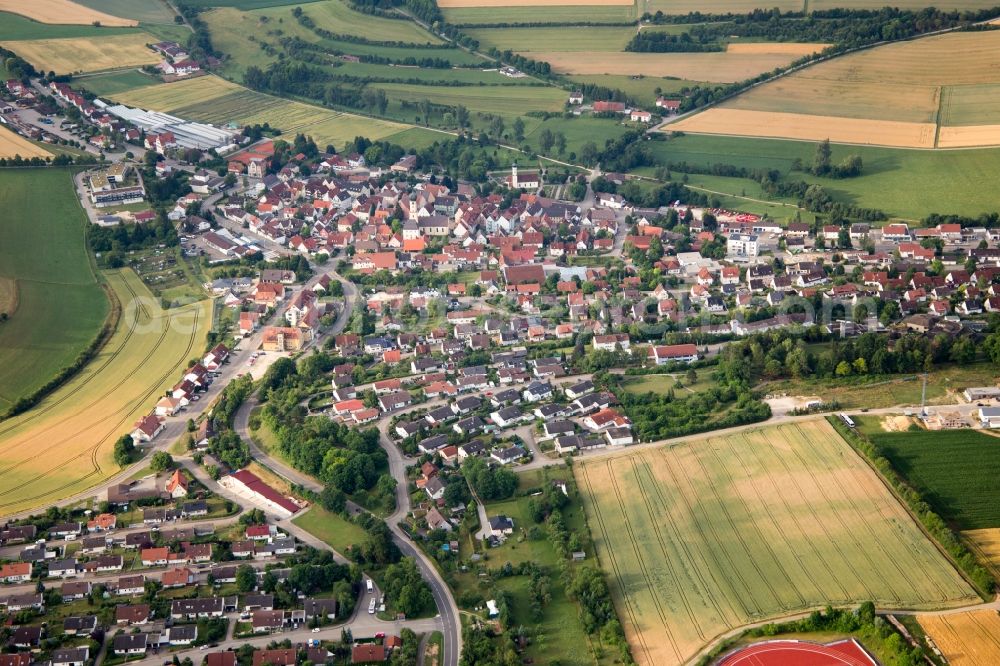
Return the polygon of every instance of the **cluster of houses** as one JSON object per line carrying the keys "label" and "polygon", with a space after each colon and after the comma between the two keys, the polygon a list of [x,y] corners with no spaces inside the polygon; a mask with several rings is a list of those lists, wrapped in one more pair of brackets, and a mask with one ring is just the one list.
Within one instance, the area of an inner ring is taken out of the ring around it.
{"label": "cluster of houses", "polygon": [[205,354],[200,362],[195,363],[184,372],[180,379],[166,395],[158,400],[152,412],[135,421],[131,435],[137,445],[151,442],[165,429],[165,418],[176,416],[186,408],[191,402],[199,400],[201,395],[209,386],[220,370],[222,365],[228,361],[230,354],[229,348],[222,344],[218,344]]}
{"label": "cluster of houses", "polygon": [[233,332],[236,339],[247,337],[260,329],[262,321],[268,321],[271,312],[284,305],[283,322],[277,325],[263,327],[261,349],[265,352],[299,351],[314,338],[319,328],[321,318],[333,312],[332,304],[319,298],[330,286],[332,279],[328,274],[320,275],[309,289],[290,289],[296,281],[295,272],[276,269],[263,269],[256,280],[244,278],[220,278],[206,285],[214,294],[221,297],[226,305],[238,311],[238,318]]}
{"label": "cluster of houses", "polygon": [[156,66],[163,74],[179,77],[185,77],[201,70],[199,63],[191,58],[186,48],[174,41],[162,41],[150,45],[150,49],[163,56],[163,60]]}

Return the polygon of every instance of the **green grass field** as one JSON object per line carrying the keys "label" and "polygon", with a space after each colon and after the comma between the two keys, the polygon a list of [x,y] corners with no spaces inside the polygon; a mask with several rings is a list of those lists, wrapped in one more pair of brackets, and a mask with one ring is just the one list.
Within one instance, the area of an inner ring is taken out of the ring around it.
{"label": "green grass field", "polygon": [[949,86],[942,88],[939,121],[942,125],[949,126],[992,124],[1000,124],[1000,84],[980,84],[963,86]]}
{"label": "green grass field", "polygon": [[[118,472],[111,456],[115,439],[130,431],[137,418],[151,411],[158,397],[176,382],[182,369],[203,350],[211,321],[211,309],[205,301],[165,312],[131,269],[105,273],[105,278],[123,308],[118,328],[97,356],[69,381],[28,412],[0,423],[0,515],[39,507],[90,488]],[[62,328],[71,328],[68,316],[61,321]],[[53,310],[51,301],[45,305]]]}
{"label": "green grass field", "polygon": [[562,108],[566,99],[566,92],[549,87],[504,86],[462,87],[438,86],[427,86],[385,83],[374,86],[385,90],[390,100],[398,102],[402,100],[414,102],[427,98],[438,104],[450,106],[464,105],[471,111],[513,116],[522,114],[528,110],[543,110],[556,111]]}
{"label": "green grass field", "polygon": [[366,536],[365,531],[360,527],[338,515],[327,511],[317,504],[313,504],[308,511],[292,520],[294,524],[312,534],[329,545],[340,554],[346,553],[349,546],[363,543]]}
{"label": "green grass field", "polygon": [[108,14],[119,17],[133,19],[142,23],[173,23],[175,15],[162,0],[73,0],[77,3]]}
{"label": "green grass field", "polygon": [[[864,174],[859,178],[838,180],[814,178],[800,172],[790,173],[792,161],[798,158],[809,163],[815,150],[815,144],[810,142],[688,135],[649,145],[661,163],[680,162],[703,165],[719,163],[755,168],[778,169],[791,179],[820,183],[836,200],[861,206],[879,208],[891,215],[918,220],[933,212],[973,215],[1000,208],[1000,192],[990,185],[990,174],[1000,169],[1000,149],[936,150],[917,150],[852,146],[833,146],[833,158],[836,163],[851,154],[861,155],[864,162]],[[739,194],[749,181],[733,179],[733,194]]]}
{"label": "green grass field", "polygon": [[959,529],[964,530],[1000,527],[1000,490],[994,473],[1000,463],[1000,438],[969,430],[931,432],[927,431],[898,433],[872,432],[868,436],[896,469],[922,496],[940,516]]}
{"label": "green grass field", "polygon": [[195,7],[230,7],[246,11],[265,8],[295,5],[307,5],[315,3],[321,0],[185,0],[186,4]]}
{"label": "green grass field", "polygon": [[682,88],[697,86],[698,82],[690,81],[681,79],[644,76],[610,75],[577,75],[568,77],[569,80],[582,84],[592,84],[604,86],[621,90],[641,104],[654,105],[657,95],[656,89],[659,88],[662,94],[678,93]]}
{"label": "green grass field", "polygon": [[635,27],[615,26],[602,27],[596,26],[506,28],[488,29],[467,29],[465,33],[478,40],[483,48],[495,47],[501,50],[509,49],[520,52],[541,51],[621,51],[635,35]]}
{"label": "green grass field", "polygon": [[83,37],[99,37],[140,32],[140,28],[130,27],[97,27],[90,25],[56,24],[47,24],[34,21],[23,16],[6,12],[0,12],[0,40],[24,40],[70,38]]}
{"label": "green grass field", "polygon": [[[878,408],[897,406],[919,406],[922,395],[922,382],[920,376],[915,374],[825,379],[780,380],[761,383],[755,389],[764,393],[787,393],[794,396],[807,396],[816,395],[829,402],[837,401],[845,409]],[[926,396],[928,404],[954,404],[958,395],[965,387],[991,385],[996,382],[996,372],[991,363],[975,363],[962,366],[948,366],[928,373]]]}
{"label": "green grass field", "polygon": [[77,85],[87,89],[97,95],[112,95],[147,86],[159,84],[158,80],[138,70],[130,70],[126,71],[76,78]]}
{"label": "green grass field", "polygon": [[447,8],[443,10],[447,23],[461,25],[486,25],[502,23],[512,24],[519,23],[563,23],[583,20],[598,23],[620,23],[634,21],[637,17],[636,6],[532,6],[529,14],[524,7]]}
{"label": "green grass field", "polygon": [[641,451],[628,455],[585,461],[574,466],[601,563],[610,577],[614,600],[638,664],[682,663],[722,633],[745,624],[806,609],[871,600],[880,608],[939,608],[973,603],[979,598],[917,526],[883,483],[824,420],[814,420]]}
{"label": "green grass field", "polygon": [[7,210],[19,212],[0,226],[0,276],[17,280],[20,306],[7,322],[0,323],[0,410],[41,386],[74,360],[96,337],[107,315],[109,305],[94,273],[86,246],[85,231],[86,218],[76,199],[71,171],[60,169],[3,170],[0,174],[0,201]]}
{"label": "green grass field", "polygon": [[614,140],[628,131],[629,127],[610,119],[574,116],[569,118],[563,117],[552,117],[538,123],[526,133],[525,142],[540,151],[538,141],[542,132],[547,129],[554,133],[561,132],[566,138],[567,145],[566,156],[571,152],[579,153],[581,147],[588,142],[594,142],[599,148],[603,148],[607,140]]}

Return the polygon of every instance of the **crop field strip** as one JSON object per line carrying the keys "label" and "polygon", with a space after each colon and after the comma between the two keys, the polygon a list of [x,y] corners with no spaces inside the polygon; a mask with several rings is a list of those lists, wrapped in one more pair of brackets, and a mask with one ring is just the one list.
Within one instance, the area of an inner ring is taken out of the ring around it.
{"label": "crop field strip", "polygon": [[0,157],[10,158],[19,155],[24,158],[51,156],[51,153],[44,149],[40,146],[21,136],[4,126],[0,125]]}
{"label": "crop field strip", "polygon": [[[66,367],[70,366],[98,335],[108,312],[108,299],[98,284],[86,248],[85,230],[86,218],[76,197],[70,170],[52,168],[25,170],[8,169],[0,173],[0,197],[10,210],[21,211],[0,226],[0,275],[18,282],[18,311],[0,329],[0,409],[6,410],[11,404],[39,389]],[[32,204],[45,196],[46,208]],[[66,326],[65,321],[74,321],[73,327]]]}
{"label": "crop field strip", "polygon": [[822,62],[750,90],[722,104],[670,126],[685,132],[810,140],[830,139],[842,143],[879,145],[907,148],[955,148],[1000,145],[1000,34],[988,31],[952,33],[886,45]]}
{"label": "crop field strip", "polygon": [[962,538],[979,560],[981,564],[987,568],[996,579],[1000,581],[1000,528],[983,528],[972,530],[961,531]]}
{"label": "crop field strip", "polygon": [[[81,490],[114,473],[110,459],[110,446],[118,436],[131,430],[132,421],[151,410],[154,398],[174,380],[206,332],[209,318],[203,302],[168,312],[150,310],[155,302],[131,270],[107,274],[121,301],[138,304],[135,309],[126,306],[126,316],[115,335],[98,357],[76,378],[42,402],[38,408],[0,424],[0,453],[4,461],[0,466],[0,513],[7,514],[39,503],[54,496],[62,497]],[[85,404],[78,394],[86,391],[105,391]],[[175,329],[182,317],[186,320],[187,334],[178,334]],[[150,326],[157,329],[151,333],[137,331]],[[96,411],[102,415],[98,419],[89,415]]]}
{"label": "crop field strip", "polygon": [[140,31],[101,37],[84,37],[0,42],[4,47],[14,51],[39,70],[54,71],[58,74],[97,71],[159,63],[158,55],[145,45],[156,40],[146,33]]}
{"label": "crop field strip", "polygon": [[944,655],[951,666],[977,666],[1000,663],[1000,616],[994,609],[942,615],[917,615],[920,624]]}
{"label": "crop field strip", "polygon": [[[584,462],[576,469],[586,493],[585,509],[592,517],[600,562],[611,570],[615,600],[638,662],[642,664],[679,663],[724,631],[746,623],[806,609],[870,599],[886,608],[949,606],[976,599],[969,587],[927,540],[879,480],[824,422],[811,422],[805,425],[756,430],[726,438],[711,438],[673,449],[659,448],[594,463]],[[921,579],[912,579],[908,571],[922,571]]]}
{"label": "crop field strip", "polygon": [[134,26],[138,24],[136,20],[116,16],[88,7],[83,4],[66,0],[0,0],[0,11],[12,12],[42,23],[57,24],[91,24],[96,21],[105,26]]}
{"label": "crop field strip", "polygon": [[73,0],[77,4],[82,5],[101,12],[125,19],[137,21],[143,24],[173,24],[175,15],[163,0]]}
{"label": "crop field strip", "polygon": [[231,122],[243,125],[267,122],[287,133],[305,133],[310,135],[321,145],[332,143],[342,146],[361,133],[374,140],[384,138],[406,130],[407,126],[389,121],[353,115],[253,91],[216,76],[205,76],[185,81],[136,88],[109,95],[114,100],[124,104],[174,114],[182,118],[219,125]]}
{"label": "crop field strip", "polygon": [[601,74],[657,77],[672,76],[689,80],[728,83],[740,81],[788,64],[797,59],[795,55],[784,53],[745,54],[720,52],[698,53],[659,53],[603,52],[599,51],[587,52],[530,51],[532,58],[550,63],[555,72],[572,75],[597,75]]}

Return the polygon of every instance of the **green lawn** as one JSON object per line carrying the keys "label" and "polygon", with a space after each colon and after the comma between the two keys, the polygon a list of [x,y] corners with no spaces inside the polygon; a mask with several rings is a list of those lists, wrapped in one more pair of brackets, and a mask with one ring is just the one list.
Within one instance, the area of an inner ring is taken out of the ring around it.
{"label": "green lawn", "polygon": [[159,83],[157,79],[138,70],[127,70],[118,72],[77,78],[76,82],[79,87],[83,87],[99,96],[112,95],[134,89]]}
{"label": "green lawn", "polygon": [[678,93],[682,88],[695,86],[699,83],[682,79],[657,77],[639,75],[635,76],[619,75],[578,75],[566,77],[570,80],[582,84],[593,84],[621,90],[640,104],[654,105],[657,95],[656,89],[659,88],[662,94]]}
{"label": "green lawn", "polygon": [[[817,396],[827,402],[837,401],[845,409],[881,408],[902,405],[919,407],[923,388],[921,376],[914,374],[824,379],[780,380],[760,383],[755,389],[764,393],[787,393],[793,396]],[[928,404],[955,404],[958,393],[968,387],[995,384],[996,372],[990,363],[975,363],[964,366],[950,366],[932,371],[928,376],[926,394]]]}
{"label": "green lawn", "polygon": [[492,29],[467,29],[465,33],[478,40],[484,49],[495,47],[502,51],[508,49],[519,52],[542,51],[567,51],[571,52],[596,51],[623,51],[625,46],[635,35],[635,28],[624,26],[575,26],[567,27],[496,28]]}
{"label": "green lawn", "polygon": [[923,497],[941,517],[961,530],[1000,527],[1000,486],[997,482],[996,470],[1000,468],[1000,438],[969,430],[931,432],[927,431],[898,433],[872,432],[869,437],[896,469]]}
{"label": "green lawn", "polygon": [[[681,396],[690,393],[705,390],[713,386],[716,382],[711,378],[712,369],[704,369],[699,371],[697,380],[689,385],[683,373],[642,375],[638,376],[626,376],[622,378],[621,386],[628,392],[639,394],[649,392],[660,394],[666,394],[673,388],[676,395]],[[682,382],[683,388],[678,389],[674,388],[678,379]]]}
{"label": "green lawn", "polygon": [[617,139],[632,128],[612,119],[588,117],[561,116],[549,118],[537,124],[534,128],[527,132],[525,142],[537,150],[541,150],[538,141],[544,129],[548,129],[554,133],[562,133],[566,138],[567,146],[565,158],[571,152],[579,153],[583,145],[588,142],[593,142],[602,149],[607,141]]}
{"label": "green lawn", "polygon": [[530,110],[543,110],[556,111],[562,108],[566,98],[565,92],[551,87],[509,86],[460,87],[440,86],[427,86],[404,84],[391,84],[387,83],[374,86],[385,90],[391,101],[401,101],[416,102],[426,98],[437,104],[452,106],[464,105],[471,111],[508,115],[519,115]]}
{"label": "green lawn", "polygon": [[401,146],[408,149],[414,149],[418,150],[430,146],[434,143],[449,140],[453,138],[451,135],[423,128],[413,127],[386,137],[387,141]]}
{"label": "green lawn", "polygon": [[561,23],[583,21],[598,23],[620,23],[634,21],[637,17],[635,6],[531,6],[530,11],[524,7],[515,7],[450,8],[442,10],[449,24],[466,25],[493,25],[501,23],[513,24],[522,23]]}
{"label": "green lawn", "polygon": [[[856,146],[833,146],[833,161],[837,162],[852,154],[860,155],[864,163],[864,174],[859,178],[837,180],[815,178],[799,172],[790,172],[793,160],[797,158],[809,163],[817,145],[809,142],[687,135],[667,141],[651,143],[651,148],[661,163],[732,164],[749,168],[778,169],[790,179],[820,183],[836,200],[861,206],[879,208],[891,215],[912,219],[920,219],[933,212],[975,215],[1000,208],[1000,190],[992,186],[992,174],[1000,170],[1000,148],[957,150],[914,150]],[[732,194],[739,194],[751,181],[733,178]]]}
{"label": "green lawn", "polygon": [[108,36],[140,32],[140,28],[132,27],[97,27],[90,25],[56,24],[48,24],[37,22],[20,15],[0,11],[0,40],[24,40]]}
{"label": "green lawn", "polygon": [[73,0],[77,3],[111,15],[135,20],[144,23],[173,23],[175,14],[171,11],[163,0]]}
{"label": "green lawn", "polygon": [[70,169],[26,169],[0,171],[0,202],[6,211],[17,211],[0,226],[0,276],[18,280],[19,306],[7,322],[0,323],[0,409],[40,387],[60,370],[71,363],[96,336],[108,313],[108,302],[94,274],[85,239],[86,219],[76,197]]}
{"label": "green lawn", "polygon": [[319,506],[314,504],[303,514],[293,519],[293,523],[312,534],[329,545],[340,554],[346,553],[350,545],[363,543],[366,535],[363,529],[339,516],[328,511]]}

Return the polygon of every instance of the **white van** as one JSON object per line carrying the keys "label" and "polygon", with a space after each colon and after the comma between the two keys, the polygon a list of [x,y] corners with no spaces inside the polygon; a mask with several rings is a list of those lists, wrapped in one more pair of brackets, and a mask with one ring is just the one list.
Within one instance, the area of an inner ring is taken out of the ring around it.
{"label": "white van", "polygon": [[371,579],[370,578],[366,578],[366,585],[367,593],[370,593],[369,594],[373,592],[373,584]]}
{"label": "white van", "polygon": [[374,614],[376,609],[376,600],[373,598],[370,602],[368,610],[369,614]]}

